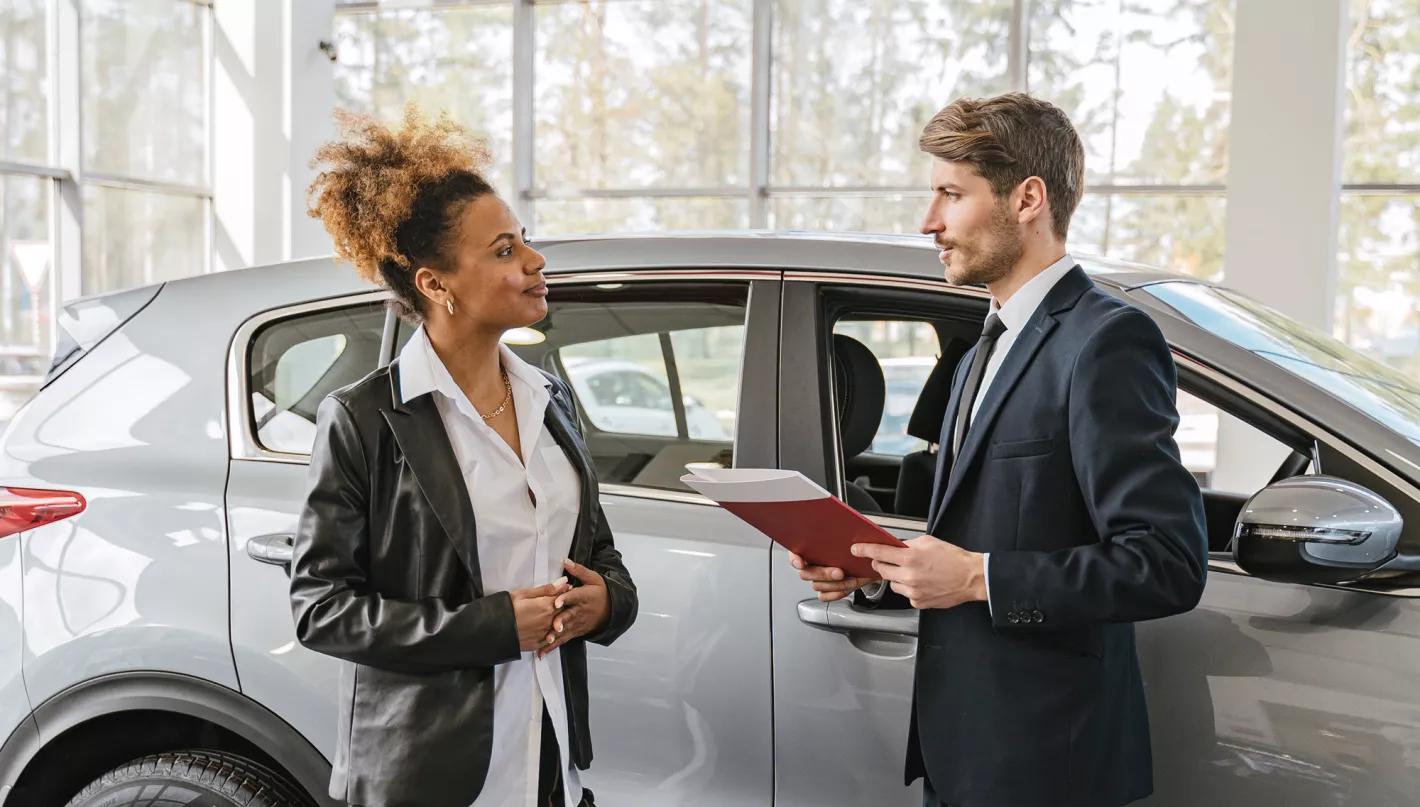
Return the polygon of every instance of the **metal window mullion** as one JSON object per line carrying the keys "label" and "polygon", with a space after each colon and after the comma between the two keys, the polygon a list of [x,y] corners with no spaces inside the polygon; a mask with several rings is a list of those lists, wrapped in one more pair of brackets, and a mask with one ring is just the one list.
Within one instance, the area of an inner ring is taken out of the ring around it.
{"label": "metal window mullion", "polygon": [[1349,195],[1413,195],[1420,194],[1420,184],[1404,183],[1347,183],[1340,186],[1341,193]]}
{"label": "metal window mullion", "polygon": [[696,198],[701,197],[724,198],[740,198],[744,196],[744,190],[739,188],[625,188],[585,189],[553,192],[542,190],[530,190],[527,198],[554,200],[581,199],[663,198]]}
{"label": "metal window mullion", "polygon": [[210,187],[166,182],[101,172],[87,172],[84,176],[84,184],[122,189],[204,198],[210,199],[214,195]]}
{"label": "metal window mullion", "polygon": [[214,121],[215,113],[214,85],[215,37],[214,32],[215,24],[213,7],[210,0],[199,0],[199,5],[204,6],[202,30],[203,44],[203,81],[205,108],[203,141],[204,145],[203,178],[209,190],[204,205],[204,220],[203,262],[200,274],[210,273],[213,265],[214,235],[216,224],[215,204],[210,190],[213,185],[215,141]]}
{"label": "metal window mullion", "polygon": [[29,163],[0,160],[0,174],[42,177],[54,180],[69,180],[73,178],[68,171],[60,167],[49,165],[40,165]]}
{"label": "metal window mullion", "polygon": [[536,230],[535,207],[535,110],[534,105],[536,21],[532,0],[515,0],[513,24],[513,140],[512,144],[514,185],[513,200],[515,211],[526,227]]}
{"label": "metal window mullion", "polygon": [[[62,301],[83,295],[83,209],[80,182],[82,175],[82,98],[80,10],[76,2],[49,3],[50,131],[50,159],[63,173],[52,185],[50,203],[53,271],[51,316]],[[53,327],[50,336],[50,350],[56,345]]]}
{"label": "metal window mullion", "polygon": [[772,78],[772,62],[773,0],[753,0],[752,23],[750,146],[749,226],[754,229],[768,228],[768,188],[770,180],[771,143],[770,118]]}
{"label": "metal window mullion", "polygon": [[1026,69],[1028,61],[1027,8],[1029,0],[1013,0],[1009,27],[1008,50],[1008,78],[1010,89],[1017,91],[1027,91]]}

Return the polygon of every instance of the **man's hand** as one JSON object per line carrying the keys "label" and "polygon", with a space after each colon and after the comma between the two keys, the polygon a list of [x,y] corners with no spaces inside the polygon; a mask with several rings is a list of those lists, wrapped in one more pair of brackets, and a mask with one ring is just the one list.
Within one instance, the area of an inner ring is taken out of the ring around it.
{"label": "man's hand", "polygon": [[864,578],[846,577],[844,571],[840,568],[809,565],[799,556],[791,552],[789,555],[791,564],[797,569],[802,580],[809,581],[821,601],[830,602],[848,597],[857,589],[870,583],[877,582],[877,578]]}
{"label": "man's hand", "polygon": [[855,544],[850,549],[854,556],[872,558],[874,570],[890,583],[892,590],[907,598],[914,608],[951,608],[966,602],[987,600],[983,554],[968,551],[930,535],[922,535],[907,541],[907,548],[901,548],[877,544]]}
{"label": "man's hand", "polygon": [[564,576],[553,582],[532,588],[514,590],[509,593],[512,600],[521,651],[530,651],[538,648],[552,623],[557,610],[556,599],[568,591],[570,585]]}
{"label": "man's hand", "polygon": [[609,597],[605,582],[600,574],[565,558],[563,567],[583,584],[579,587],[560,594],[555,600],[556,614],[551,621],[551,630],[547,633],[538,649],[538,658],[543,657],[568,641],[583,636],[600,628],[606,623],[610,616]]}

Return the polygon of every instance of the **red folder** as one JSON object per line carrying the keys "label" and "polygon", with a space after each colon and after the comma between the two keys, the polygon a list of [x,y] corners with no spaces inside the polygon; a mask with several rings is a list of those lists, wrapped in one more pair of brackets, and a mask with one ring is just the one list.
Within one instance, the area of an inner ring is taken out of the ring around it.
{"label": "red folder", "polygon": [[687,466],[691,473],[680,478],[683,483],[711,499],[782,546],[794,552],[810,564],[842,568],[848,576],[876,578],[869,559],[851,556],[850,547],[856,543],[873,543],[905,548],[904,543],[800,473],[773,469],[730,469]]}

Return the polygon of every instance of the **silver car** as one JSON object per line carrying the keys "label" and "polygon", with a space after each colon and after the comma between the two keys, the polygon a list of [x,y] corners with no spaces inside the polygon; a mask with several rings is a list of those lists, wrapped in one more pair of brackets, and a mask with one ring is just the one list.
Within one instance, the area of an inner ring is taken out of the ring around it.
{"label": "silver car", "polygon": [[[922,532],[934,458],[924,441],[843,457],[842,430],[881,427],[884,379],[836,360],[835,340],[857,338],[884,360],[901,357],[901,328],[925,335],[913,350],[933,363],[908,424],[889,428],[930,442],[941,419],[940,381],[978,332],[989,301],[984,289],[947,285],[929,241],[912,237],[732,234],[543,241],[551,284],[549,318],[509,341],[525,359],[563,375],[576,356],[633,362],[666,380],[668,424],[638,431],[635,420],[584,424],[601,479],[604,508],[641,589],[641,620],[615,647],[589,649],[596,760],[586,780],[609,805],[920,805],[920,790],[901,785],[917,615],[818,603],[771,541],[678,483],[687,463],[794,468],[841,495],[867,493],[877,521],[905,537]],[[0,798],[5,806],[143,803],[160,789],[176,805],[245,780],[265,788],[249,804],[334,804],[325,794],[336,730],[339,661],[306,651],[295,641],[284,567],[302,498],[317,402],[388,361],[411,332],[349,268],[320,259],[193,278],[71,303],[62,315],[63,342],[44,388],[7,425],[0,451]],[[1205,476],[1211,571],[1202,605],[1189,614],[1138,626],[1153,735],[1157,805],[1407,805],[1420,803],[1420,454],[1420,392],[1412,382],[1271,310],[1218,286],[1133,265],[1082,260],[1098,285],[1152,314],[1173,346],[1185,410],[1214,419]],[[718,417],[721,432],[691,430],[690,399]]]}

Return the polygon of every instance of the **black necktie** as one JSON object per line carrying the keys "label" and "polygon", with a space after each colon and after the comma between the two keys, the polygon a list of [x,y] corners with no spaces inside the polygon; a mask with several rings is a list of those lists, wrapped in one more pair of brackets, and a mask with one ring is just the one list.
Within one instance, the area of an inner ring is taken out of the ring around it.
{"label": "black necktie", "polygon": [[997,315],[993,314],[987,318],[963,387],[953,429],[952,446],[952,455],[954,463],[960,452],[971,416],[971,412],[988,362],[999,336],[1007,329]]}

